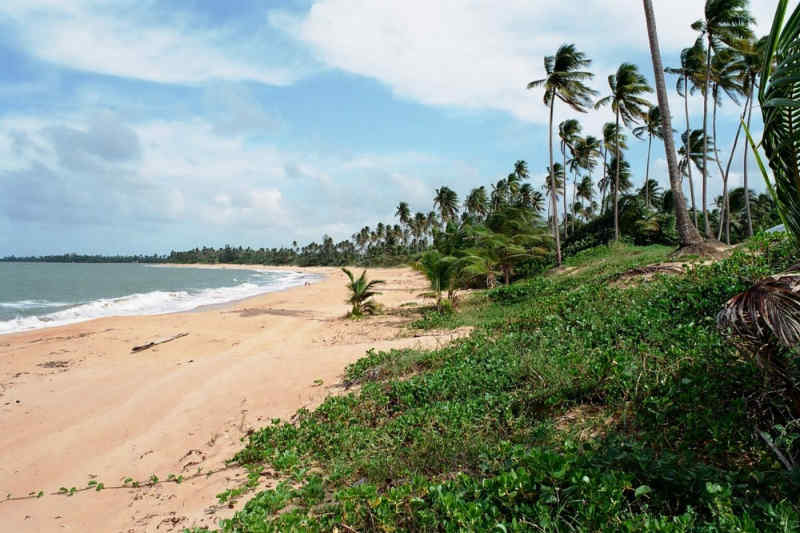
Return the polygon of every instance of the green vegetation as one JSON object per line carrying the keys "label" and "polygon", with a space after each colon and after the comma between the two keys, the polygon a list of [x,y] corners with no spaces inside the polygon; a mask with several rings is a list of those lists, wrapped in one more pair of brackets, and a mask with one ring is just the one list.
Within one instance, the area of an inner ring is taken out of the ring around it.
{"label": "green vegetation", "polygon": [[359,391],[329,398],[315,411],[300,410],[294,423],[277,422],[253,434],[235,460],[258,469],[267,464],[287,479],[276,488],[256,494],[234,517],[219,524],[224,532],[277,531],[794,531],[800,528],[800,479],[782,466],[773,448],[794,462],[800,458],[799,432],[784,394],[716,331],[715,316],[725,301],[760,278],[799,261],[800,254],[792,241],[783,235],[761,235],[726,260],[707,266],[689,266],[686,273],[616,284],[625,271],[665,259],[669,247],[617,244],[584,251],[568,259],[562,270],[490,291],[463,305],[464,320],[477,327],[469,337],[437,351],[372,351],[345,371],[345,383],[361,385]]}
{"label": "green vegetation", "polygon": [[355,278],[351,271],[346,268],[341,269],[348,277],[349,281],[347,287],[350,292],[350,297],[348,301],[352,306],[349,316],[353,318],[358,318],[368,314],[375,314],[378,308],[376,303],[371,299],[372,297],[381,294],[372,290],[377,286],[385,282],[381,280],[367,280],[366,275],[366,270],[364,270],[359,278]]}

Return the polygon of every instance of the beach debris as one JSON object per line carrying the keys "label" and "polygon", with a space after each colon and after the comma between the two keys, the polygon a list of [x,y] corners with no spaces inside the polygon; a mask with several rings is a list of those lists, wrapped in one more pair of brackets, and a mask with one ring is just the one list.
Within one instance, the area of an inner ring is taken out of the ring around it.
{"label": "beach debris", "polygon": [[189,334],[184,332],[173,336],[160,339],[143,345],[135,346],[130,350],[133,352],[139,352],[161,344],[163,344],[186,336]]}

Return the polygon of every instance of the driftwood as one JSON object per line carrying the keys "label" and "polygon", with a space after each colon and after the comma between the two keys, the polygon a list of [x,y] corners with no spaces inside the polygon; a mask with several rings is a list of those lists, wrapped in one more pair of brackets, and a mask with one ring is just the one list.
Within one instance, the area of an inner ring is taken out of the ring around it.
{"label": "driftwood", "polygon": [[134,346],[131,351],[134,352],[139,352],[148,349],[157,345],[163,344],[177,339],[188,335],[188,333],[181,333],[176,335],[157,340],[143,345],[138,346]]}

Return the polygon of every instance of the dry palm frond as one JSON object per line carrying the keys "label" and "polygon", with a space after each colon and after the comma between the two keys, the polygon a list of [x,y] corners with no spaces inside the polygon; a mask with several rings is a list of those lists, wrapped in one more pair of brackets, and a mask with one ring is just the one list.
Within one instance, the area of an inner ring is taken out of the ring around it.
{"label": "dry palm frond", "polygon": [[766,347],[778,344],[787,349],[793,349],[800,344],[800,263],[786,272],[762,279],[746,291],[730,299],[717,316],[717,323],[722,333],[734,336],[739,346],[754,354],[761,353]]}

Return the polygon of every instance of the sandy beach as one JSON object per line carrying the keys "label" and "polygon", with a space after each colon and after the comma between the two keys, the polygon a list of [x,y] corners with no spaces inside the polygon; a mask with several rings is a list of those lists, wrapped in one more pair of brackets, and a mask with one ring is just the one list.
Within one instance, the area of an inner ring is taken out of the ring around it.
{"label": "sandy beach", "polygon": [[[0,499],[45,491],[43,498],[0,502],[0,530],[11,532],[67,531],[92,532],[180,531],[185,527],[214,526],[220,518],[230,516],[235,509],[216,505],[215,495],[245,479],[244,469],[232,467],[206,477],[242,448],[241,437],[275,418],[289,419],[299,407],[313,407],[329,395],[344,392],[340,384],[343,369],[371,348],[432,347],[446,343],[463,331],[417,336],[404,325],[411,319],[391,313],[358,321],[347,320],[345,277],[337,268],[305,269],[326,276],[318,283],[260,296],[218,308],[170,315],[106,318],[72,325],[0,336]],[[427,283],[415,271],[401,269],[369,269],[369,277],[387,282],[377,300],[391,310],[410,302],[418,302]],[[61,487],[84,487],[91,479],[112,487],[128,477],[144,481],[154,474],[163,480],[171,475],[189,477],[181,484],[161,483],[151,487],[82,491],[72,496],[50,495]],[[132,354],[131,347],[181,333],[187,336]],[[265,471],[262,486],[275,481]]]}

